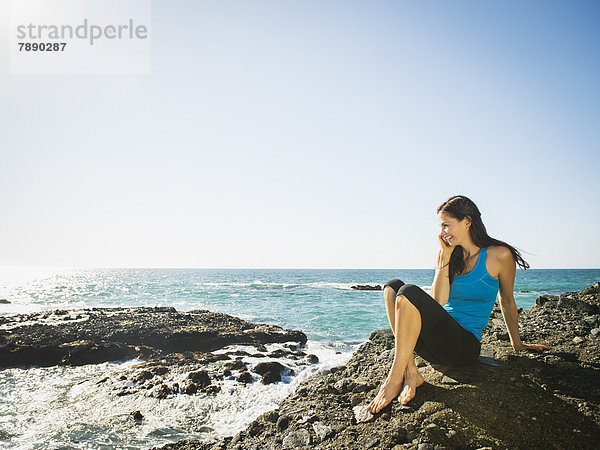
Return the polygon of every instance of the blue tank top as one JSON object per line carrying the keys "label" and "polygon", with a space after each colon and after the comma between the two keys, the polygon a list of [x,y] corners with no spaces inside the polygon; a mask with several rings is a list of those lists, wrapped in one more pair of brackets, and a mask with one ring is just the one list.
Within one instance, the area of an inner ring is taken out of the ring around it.
{"label": "blue tank top", "polygon": [[475,267],[472,271],[464,275],[455,275],[450,287],[449,300],[443,307],[461,326],[475,335],[477,339],[481,342],[481,332],[486,327],[498,293],[499,285],[499,280],[492,277],[487,271],[486,262],[487,248],[481,248]]}

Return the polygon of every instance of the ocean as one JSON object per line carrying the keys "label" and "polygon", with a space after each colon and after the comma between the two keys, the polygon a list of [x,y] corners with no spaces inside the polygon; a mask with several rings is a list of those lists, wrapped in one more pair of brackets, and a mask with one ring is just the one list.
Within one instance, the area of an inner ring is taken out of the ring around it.
{"label": "ocean", "polygon": [[[267,386],[255,383],[244,388],[226,382],[218,396],[178,395],[163,400],[142,396],[114,397],[97,384],[98,378],[120,372],[141,362],[132,360],[77,367],[28,367],[0,369],[0,448],[148,448],[187,438],[207,439],[236,433],[262,413],[272,409],[305,378],[346,362],[358,345],[366,340],[372,330],[388,326],[381,291],[357,291],[350,287],[356,284],[383,284],[394,277],[418,285],[429,292],[435,271],[395,269],[378,270],[246,269],[97,269],[75,270],[41,269],[0,269],[0,299],[7,299],[11,304],[0,304],[0,315],[94,307],[171,306],[181,311],[203,309],[230,314],[254,322],[267,323],[304,331],[308,337],[308,351],[319,356],[319,364],[300,370],[280,384]],[[533,269],[516,273],[515,296],[518,308],[530,309],[539,295],[579,290],[600,280],[600,269]],[[142,425],[131,420],[130,412],[143,409],[145,418]]]}

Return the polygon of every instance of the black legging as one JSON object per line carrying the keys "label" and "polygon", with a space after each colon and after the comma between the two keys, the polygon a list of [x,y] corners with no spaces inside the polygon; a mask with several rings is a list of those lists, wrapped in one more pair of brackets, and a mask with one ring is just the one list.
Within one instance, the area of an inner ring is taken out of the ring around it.
{"label": "black legging", "polygon": [[392,279],[384,285],[393,288],[397,295],[404,295],[419,311],[422,323],[420,333],[414,351],[420,356],[431,363],[452,366],[464,365],[476,361],[479,355],[481,344],[473,334],[465,329],[434,299],[419,287],[412,284],[406,284],[398,279]]}

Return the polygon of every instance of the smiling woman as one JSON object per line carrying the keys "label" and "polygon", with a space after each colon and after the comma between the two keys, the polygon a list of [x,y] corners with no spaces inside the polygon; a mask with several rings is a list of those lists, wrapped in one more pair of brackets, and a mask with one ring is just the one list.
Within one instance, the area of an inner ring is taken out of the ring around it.
{"label": "smiling woman", "polygon": [[438,240],[440,246],[431,296],[417,286],[395,279],[385,284],[384,295],[388,319],[395,337],[395,352],[392,367],[378,394],[368,407],[371,412],[376,413],[386,406],[398,395],[403,404],[408,402],[416,395],[416,390],[424,381],[416,366],[413,356],[413,351],[431,363],[454,366],[472,363],[479,358],[481,334],[487,323],[499,293],[502,312],[514,349],[542,350],[549,347],[538,345],[526,345],[521,342],[518,327],[518,315],[513,293],[516,266],[515,261],[525,270],[529,267],[516,249],[506,243],[490,237],[487,233],[478,208],[469,198],[460,195],[451,197],[439,206],[437,210],[441,229]]}
{"label": "smiling woman", "polygon": [[519,251],[505,242],[493,238],[488,235],[481,218],[481,214],[474,202],[463,196],[455,196],[450,198],[437,208],[438,216],[442,230],[441,237],[449,247],[453,247],[449,263],[449,270],[450,284],[455,276],[470,271],[469,264],[475,264],[470,258],[477,255],[465,255],[463,246],[458,244],[466,239],[467,234],[471,236],[473,243],[479,248],[494,246],[504,247],[509,250],[517,264],[524,270],[529,269],[529,265],[522,257]]}

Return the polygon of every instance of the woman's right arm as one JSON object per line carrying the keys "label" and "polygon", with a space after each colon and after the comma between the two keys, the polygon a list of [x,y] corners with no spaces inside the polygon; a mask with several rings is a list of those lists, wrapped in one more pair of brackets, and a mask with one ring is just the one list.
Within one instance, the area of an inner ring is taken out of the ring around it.
{"label": "woman's right arm", "polygon": [[442,306],[446,304],[448,300],[450,291],[449,272],[449,263],[453,248],[445,243],[441,237],[441,235],[438,236],[440,247],[438,252],[436,268],[434,279],[432,286],[432,297]]}

